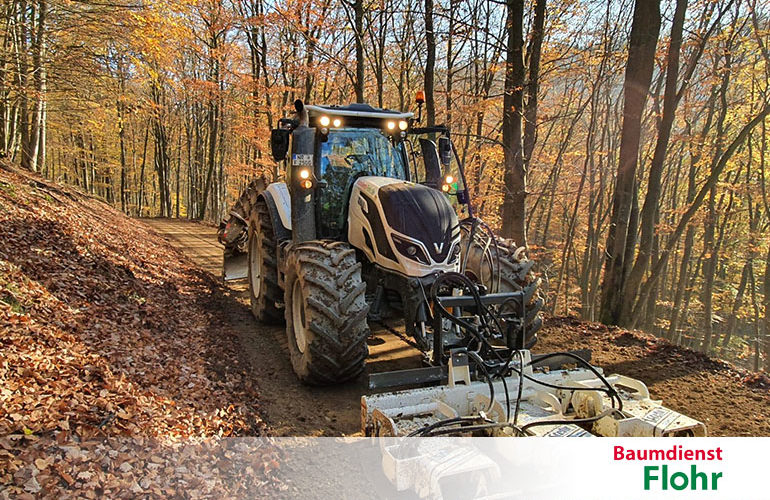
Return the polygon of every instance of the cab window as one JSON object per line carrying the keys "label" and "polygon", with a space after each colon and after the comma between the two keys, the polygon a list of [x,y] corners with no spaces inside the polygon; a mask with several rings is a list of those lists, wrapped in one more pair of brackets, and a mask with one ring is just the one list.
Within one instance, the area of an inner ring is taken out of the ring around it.
{"label": "cab window", "polygon": [[319,175],[327,183],[319,193],[319,207],[317,225],[321,237],[333,238],[340,237],[346,221],[347,204],[353,183],[361,176],[379,176],[403,179],[408,179],[405,160],[401,146],[395,144],[382,130],[375,128],[331,129],[326,141],[320,144]]}

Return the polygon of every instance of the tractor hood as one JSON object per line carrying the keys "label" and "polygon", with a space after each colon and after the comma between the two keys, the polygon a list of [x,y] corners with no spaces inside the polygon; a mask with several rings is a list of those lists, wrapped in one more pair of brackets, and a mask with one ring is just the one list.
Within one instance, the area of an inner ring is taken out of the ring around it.
{"label": "tractor hood", "polygon": [[432,272],[456,270],[459,264],[459,245],[460,233],[457,215],[445,195],[438,190],[421,185],[396,179],[380,177],[362,177],[357,180],[351,193],[349,217],[349,239],[352,244],[366,253],[370,260],[382,266],[410,276],[424,276]]}
{"label": "tractor hood", "polygon": [[388,225],[395,231],[424,243],[433,259],[437,262],[444,261],[451,247],[452,231],[457,229],[459,235],[457,215],[443,194],[439,191],[422,185],[407,183],[393,183],[380,188],[379,197]]}

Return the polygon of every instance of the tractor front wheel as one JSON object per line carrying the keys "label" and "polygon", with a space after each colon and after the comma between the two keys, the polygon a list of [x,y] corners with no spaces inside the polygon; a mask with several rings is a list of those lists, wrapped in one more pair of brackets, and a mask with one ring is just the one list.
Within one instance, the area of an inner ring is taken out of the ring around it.
{"label": "tractor front wheel", "polygon": [[357,377],[363,372],[368,351],[366,340],[369,334],[369,329],[366,321],[369,307],[365,300],[366,285],[361,279],[361,264],[356,260],[355,250],[342,242],[310,241],[298,244],[288,251],[285,288],[285,314],[289,351],[294,371],[302,382],[315,385],[328,385],[344,382]]}
{"label": "tractor front wheel", "polygon": [[469,247],[470,229],[464,226],[461,241],[461,259],[466,265],[464,273],[478,283],[485,285],[489,293],[506,293],[524,291],[529,298],[525,305],[520,328],[524,332],[526,348],[531,348],[536,342],[536,332],[542,327],[542,318],[539,313],[544,305],[544,300],[538,290],[540,280],[533,277],[532,269],[534,262],[526,257],[526,248],[517,246],[512,241],[498,238],[496,243],[483,233],[475,233]]}

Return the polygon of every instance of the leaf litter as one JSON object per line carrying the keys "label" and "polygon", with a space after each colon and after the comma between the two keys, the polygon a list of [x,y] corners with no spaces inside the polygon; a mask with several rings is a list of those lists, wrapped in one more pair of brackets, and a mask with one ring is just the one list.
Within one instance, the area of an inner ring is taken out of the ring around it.
{"label": "leaf litter", "polygon": [[95,198],[7,167],[0,169],[0,182],[14,188],[0,190],[0,411],[0,498],[137,496],[168,497],[266,496],[284,487],[272,472],[277,468],[281,452],[264,439],[230,440],[224,438],[262,436],[268,431],[259,414],[259,396],[248,374],[248,363],[239,354],[237,333],[229,330],[218,311],[206,306],[217,285],[213,278],[197,269],[152,231]]}

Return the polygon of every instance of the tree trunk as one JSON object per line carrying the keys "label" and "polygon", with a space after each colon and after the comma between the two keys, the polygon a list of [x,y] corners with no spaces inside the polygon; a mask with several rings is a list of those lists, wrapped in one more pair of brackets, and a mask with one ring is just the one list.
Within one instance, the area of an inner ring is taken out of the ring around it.
{"label": "tree trunk", "polygon": [[143,212],[143,205],[145,193],[145,172],[147,153],[147,149],[149,134],[149,122],[145,129],[145,135],[144,140],[142,160],[140,170],[140,181],[138,201],[138,216],[142,218]]}
{"label": "tree trunk", "polygon": [[455,60],[453,39],[455,35],[455,4],[450,2],[448,9],[448,32],[447,41],[446,64],[446,91],[445,95],[446,109],[446,126],[451,127],[453,119],[452,108],[453,104],[452,99],[452,95],[454,79],[454,60]]}
{"label": "tree trunk", "polygon": [[181,132],[178,137],[177,162],[176,170],[175,189],[175,217],[178,219],[180,216],[180,179],[182,159],[182,137]]}
{"label": "tree trunk", "polygon": [[28,170],[33,170],[31,156],[30,119],[29,109],[28,82],[28,51],[27,46],[28,32],[27,11],[28,9],[26,0],[18,0],[19,9],[17,23],[18,40],[16,44],[16,52],[18,72],[19,98],[19,121],[21,156],[21,167]]}
{"label": "tree trunk", "polygon": [[127,174],[125,148],[125,122],[123,105],[120,101],[118,104],[118,119],[120,159],[121,170],[120,171],[120,195],[121,211],[126,212],[127,182]]}
{"label": "tree trunk", "polygon": [[705,259],[703,267],[703,277],[704,281],[701,299],[704,307],[702,351],[707,353],[710,351],[713,332],[713,290],[718,254],[714,236],[716,224],[716,208],[715,204],[716,192],[716,187],[713,187],[709,193],[708,208],[708,213],[705,220],[704,241],[704,247]]}
{"label": "tree trunk", "polygon": [[116,104],[116,108],[119,144],[120,168],[120,198],[121,210],[126,214],[127,198],[127,170],[125,140],[125,119],[126,121],[124,100],[125,92],[125,76],[123,72],[122,61],[118,55],[117,62],[117,75],[119,87],[119,94]]}
{"label": "tree trunk", "polygon": [[611,220],[606,249],[608,255],[605,265],[605,274],[602,289],[602,302],[601,321],[606,324],[619,324],[622,302],[631,298],[623,296],[624,282],[631,264],[624,259],[628,253],[629,230],[636,230],[631,227],[633,206],[636,195],[636,171],[641,135],[641,120],[652,78],[656,46],[661,24],[659,0],[636,0],[629,44],[629,54],[625,74],[623,120],[618,169]]}
{"label": "tree trunk", "polygon": [[40,127],[38,137],[38,145],[37,164],[39,168],[46,167],[47,163],[46,159],[47,153],[47,104],[46,100],[43,100],[42,104],[40,120]]}
{"label": "tree trunk", "polygon": [[427,126],[435,126],[434,75],[436,52],[436,44],[433,20],[433,0],[425,0],[425,19],[426,49],[427,51],[426,58],[424,84],[426,113]]}
{"label": "tree trunk", "polygon": [[684,249],[679,274],[679,280],[675,294],[673,303],[673,307],[669,324],[668,337],[671,341],[675,341],[681,315],[680,311],[688,309],[681,306],[685,294],[689,277],[688,271],[690,267],[690,262],[694,240],[695,230],[694,226],[688,226],[687,233],[685,237]]}
{"label": "tree trunk", "polygon": [[760,320],[759,308],[756,291],[756,282],[752,265],[749,268],[749,284],[751,293],[752,303],[754,314],[754,320],[753,324],[754,328],[755,344],[755,349],[754,370],[759,372],[760,366],[760,353],[762,348],[761,329],[759,324]]}
{"label": "tree trunk", "polygon": [[364,10],[363,0],[354,0],[353,4],[354,16],[354,29],[355,43],[356,65],[355,80],[354,84],[357,103],[364,103],[364,94],[365,76],[363,38]]}
{"label": "tree trunk", "polygon": [[[201,220],[205,218],[209,198],[212,193],[212,185],[214,174],[216,170],[216,161],[220,132],[219,130],[222,111],[220,104],[220,94],[221,90],[220,73],[220,62],[218,58],[217,50],[219,46],[219,40],[216,35],[212,35],[209,40],[209,81],[217,91],[212,93],[208,96],[209,100],[207,114],[208,136],[207,171],[198,217]],[[211,208],[216,211],[216,205]],[[218,198],[214,195],[214,202]]]}
{"label": "tree trunk", "polygon": [[207,157],[208,161],[206,177],[201,201],[201,205],[198,214],[198,219],[204,219],[208,202],[208,199],[211,192],[211,187],[216,164],[216,157],[218,133],[218,128],[217,105],[213,100],[209,103],[208,120],[208,125],[209,129],[208,136],[209,141]]}
{"label": "tree trunk", "polygon": [[45,0],[37,0],[37,24],[34,36],[32,51],[33,72],[35,84],[35,106],[31,119],[31,123],[29,152],[31,168],[35,171],[40,171],[39,152],[40,139],[42,131],[47,79],[45,65],[45,51],[46,41],[45,34],[47,18],[47,5]]}
{"label": "tree trunk", "polygon": [[764,338],[765,367],[766,371],[770,371],[770,247],[769,247],[766,255],[765,262],[763,292],[764,316],[764,320],[762,323],[762,331]]}
{"label": "tree trunk", "polygon": [[525,109],[524,142],[524,159],[528,166],[535,146],[537,127],[537,118],[539,83],[539,74],[542,42],[544,35],[544,26],[546,14],[546,0],[536,0],[533,24],[527,54],[529,61],[529,68],[526,85],[527,99]]}
{"label": "tree trunk", "polygon": [[523,20],[524,4],[523,0],[507,0],[507,14],[506,25],[508,32],[503,107],[503,122],[502,127],[505,173],[504,199],[502,209],[502,236],[513,239],[518,245],[526,246],[526,173],[523,154],[522,131],[522,112],[524,80],[525,76],[523,56]]}
{"label": "tree trunk", "polygon": [[734,300],[730,317],[729,317],[725,335],[722,340],[721,345],[723,350],[727,348],[733,335],[735,334],[739,311],[743,304],[745,290],[747,285],[749,270],[752,263],[749,259],[744,265],[741,275],[740,282],[737,291],[736,296]]}
{"label": "tree trunk", "polygon": [[677,0],[674,16],[668,53],[668,59],[662,116],[658,124],[658,134],[649,174],[647,194],[641,213],[641,235],[639,243],[639,252],[624,288],[624,299],[621,304],[621,309],[619,321],[621,325],[627,326],[634,320],[631,316],[633,305],[644,275],[648,268],[655,234],[655,226],[661,198],[661,179],[677,103],[677,84],[680,52],[687,0]]}

